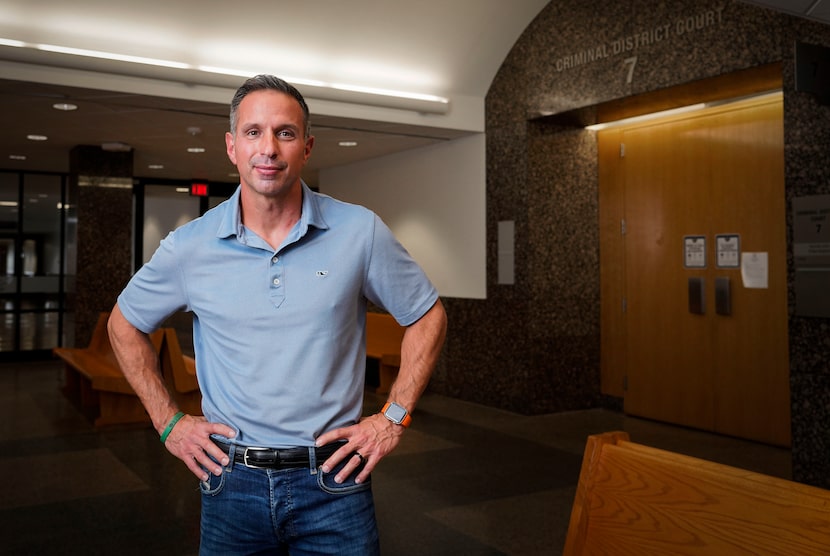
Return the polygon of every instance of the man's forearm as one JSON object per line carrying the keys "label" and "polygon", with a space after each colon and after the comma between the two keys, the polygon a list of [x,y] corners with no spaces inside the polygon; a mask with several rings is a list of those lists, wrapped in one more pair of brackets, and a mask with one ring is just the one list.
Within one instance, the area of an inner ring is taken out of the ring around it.
{"label": "man's forearm", "polygon": [[447,320],[443,305],[439,299],[423,317],[408,327],[404,334],[401,350],[401,363],[398,376],[391,388],[389,399],[405,407],[408,411],[412,411],[427,385],[440,355],[446,333]]}
{"label": "man's forearm", "polygon": [[116,304],[111,313],[108,325],[110,341],[120,367],[126,378],[146,409],[157,431],[161,433],[178,409],[169,392],[160,371],[158,356],[147,335],[134,327],[125,318]]}

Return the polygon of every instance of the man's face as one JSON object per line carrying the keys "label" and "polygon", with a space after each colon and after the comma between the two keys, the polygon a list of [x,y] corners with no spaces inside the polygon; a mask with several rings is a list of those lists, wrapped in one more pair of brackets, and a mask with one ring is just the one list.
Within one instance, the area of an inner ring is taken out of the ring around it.
{"label": "man's face", "polygon": [[249,93],[242,101],[237,110],[237,126],[233,133],[226,133],[227,153],[232,163],[238,168],[242,185],[251,189],[252,193],[275,198],[285,195],[294,187],[299,187],[301,171],[310,156],[313,144],[313,137],[305,137],[305,128],[302,109],[296,99],[281,92],[269,90],[260,90]]}

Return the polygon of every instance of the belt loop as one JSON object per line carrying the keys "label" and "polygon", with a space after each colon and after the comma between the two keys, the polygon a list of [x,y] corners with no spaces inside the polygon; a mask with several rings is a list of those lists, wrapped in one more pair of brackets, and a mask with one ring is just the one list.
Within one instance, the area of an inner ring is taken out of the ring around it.
{"label": "belt loop", "polygon": [[229,447],[228,452],[229,462],[226,468],[229,473],[233,471],[233,469],[235,462],[235,455],[237,447],[236,443],[229,443]]}
{"label": "belt loop", "polygon": [[316,451],[316,447],[313,446],[309,447],[308,446],[309,462],[310,475],[317,475],[317,465],[316,458],[317,454]]}

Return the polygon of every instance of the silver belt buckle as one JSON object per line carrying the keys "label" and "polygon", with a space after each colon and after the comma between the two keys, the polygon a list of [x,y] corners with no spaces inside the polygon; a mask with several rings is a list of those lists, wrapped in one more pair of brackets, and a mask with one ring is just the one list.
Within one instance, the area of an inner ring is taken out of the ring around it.
{"label": "silver belt buckle", "polygon": [[246,447],[243,456],[243,463],[246,467],[253,468],[264,468],[260,465],[258,465],[248,462],[249,455],[249,451],[259,452],[266,451],[274,451],[268,448],[254,447]]}

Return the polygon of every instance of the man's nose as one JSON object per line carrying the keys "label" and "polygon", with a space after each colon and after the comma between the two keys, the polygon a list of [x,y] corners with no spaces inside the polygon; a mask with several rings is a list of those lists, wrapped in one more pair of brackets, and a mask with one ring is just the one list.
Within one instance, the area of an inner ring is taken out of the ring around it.
{"label": "man's nose", "polygon": [[278,139],[275,135],[271,134],[263,134],[262,139],[260,145],[261,154],[270,158],[273,158],[277,156],[279,152],[279,143]]}

